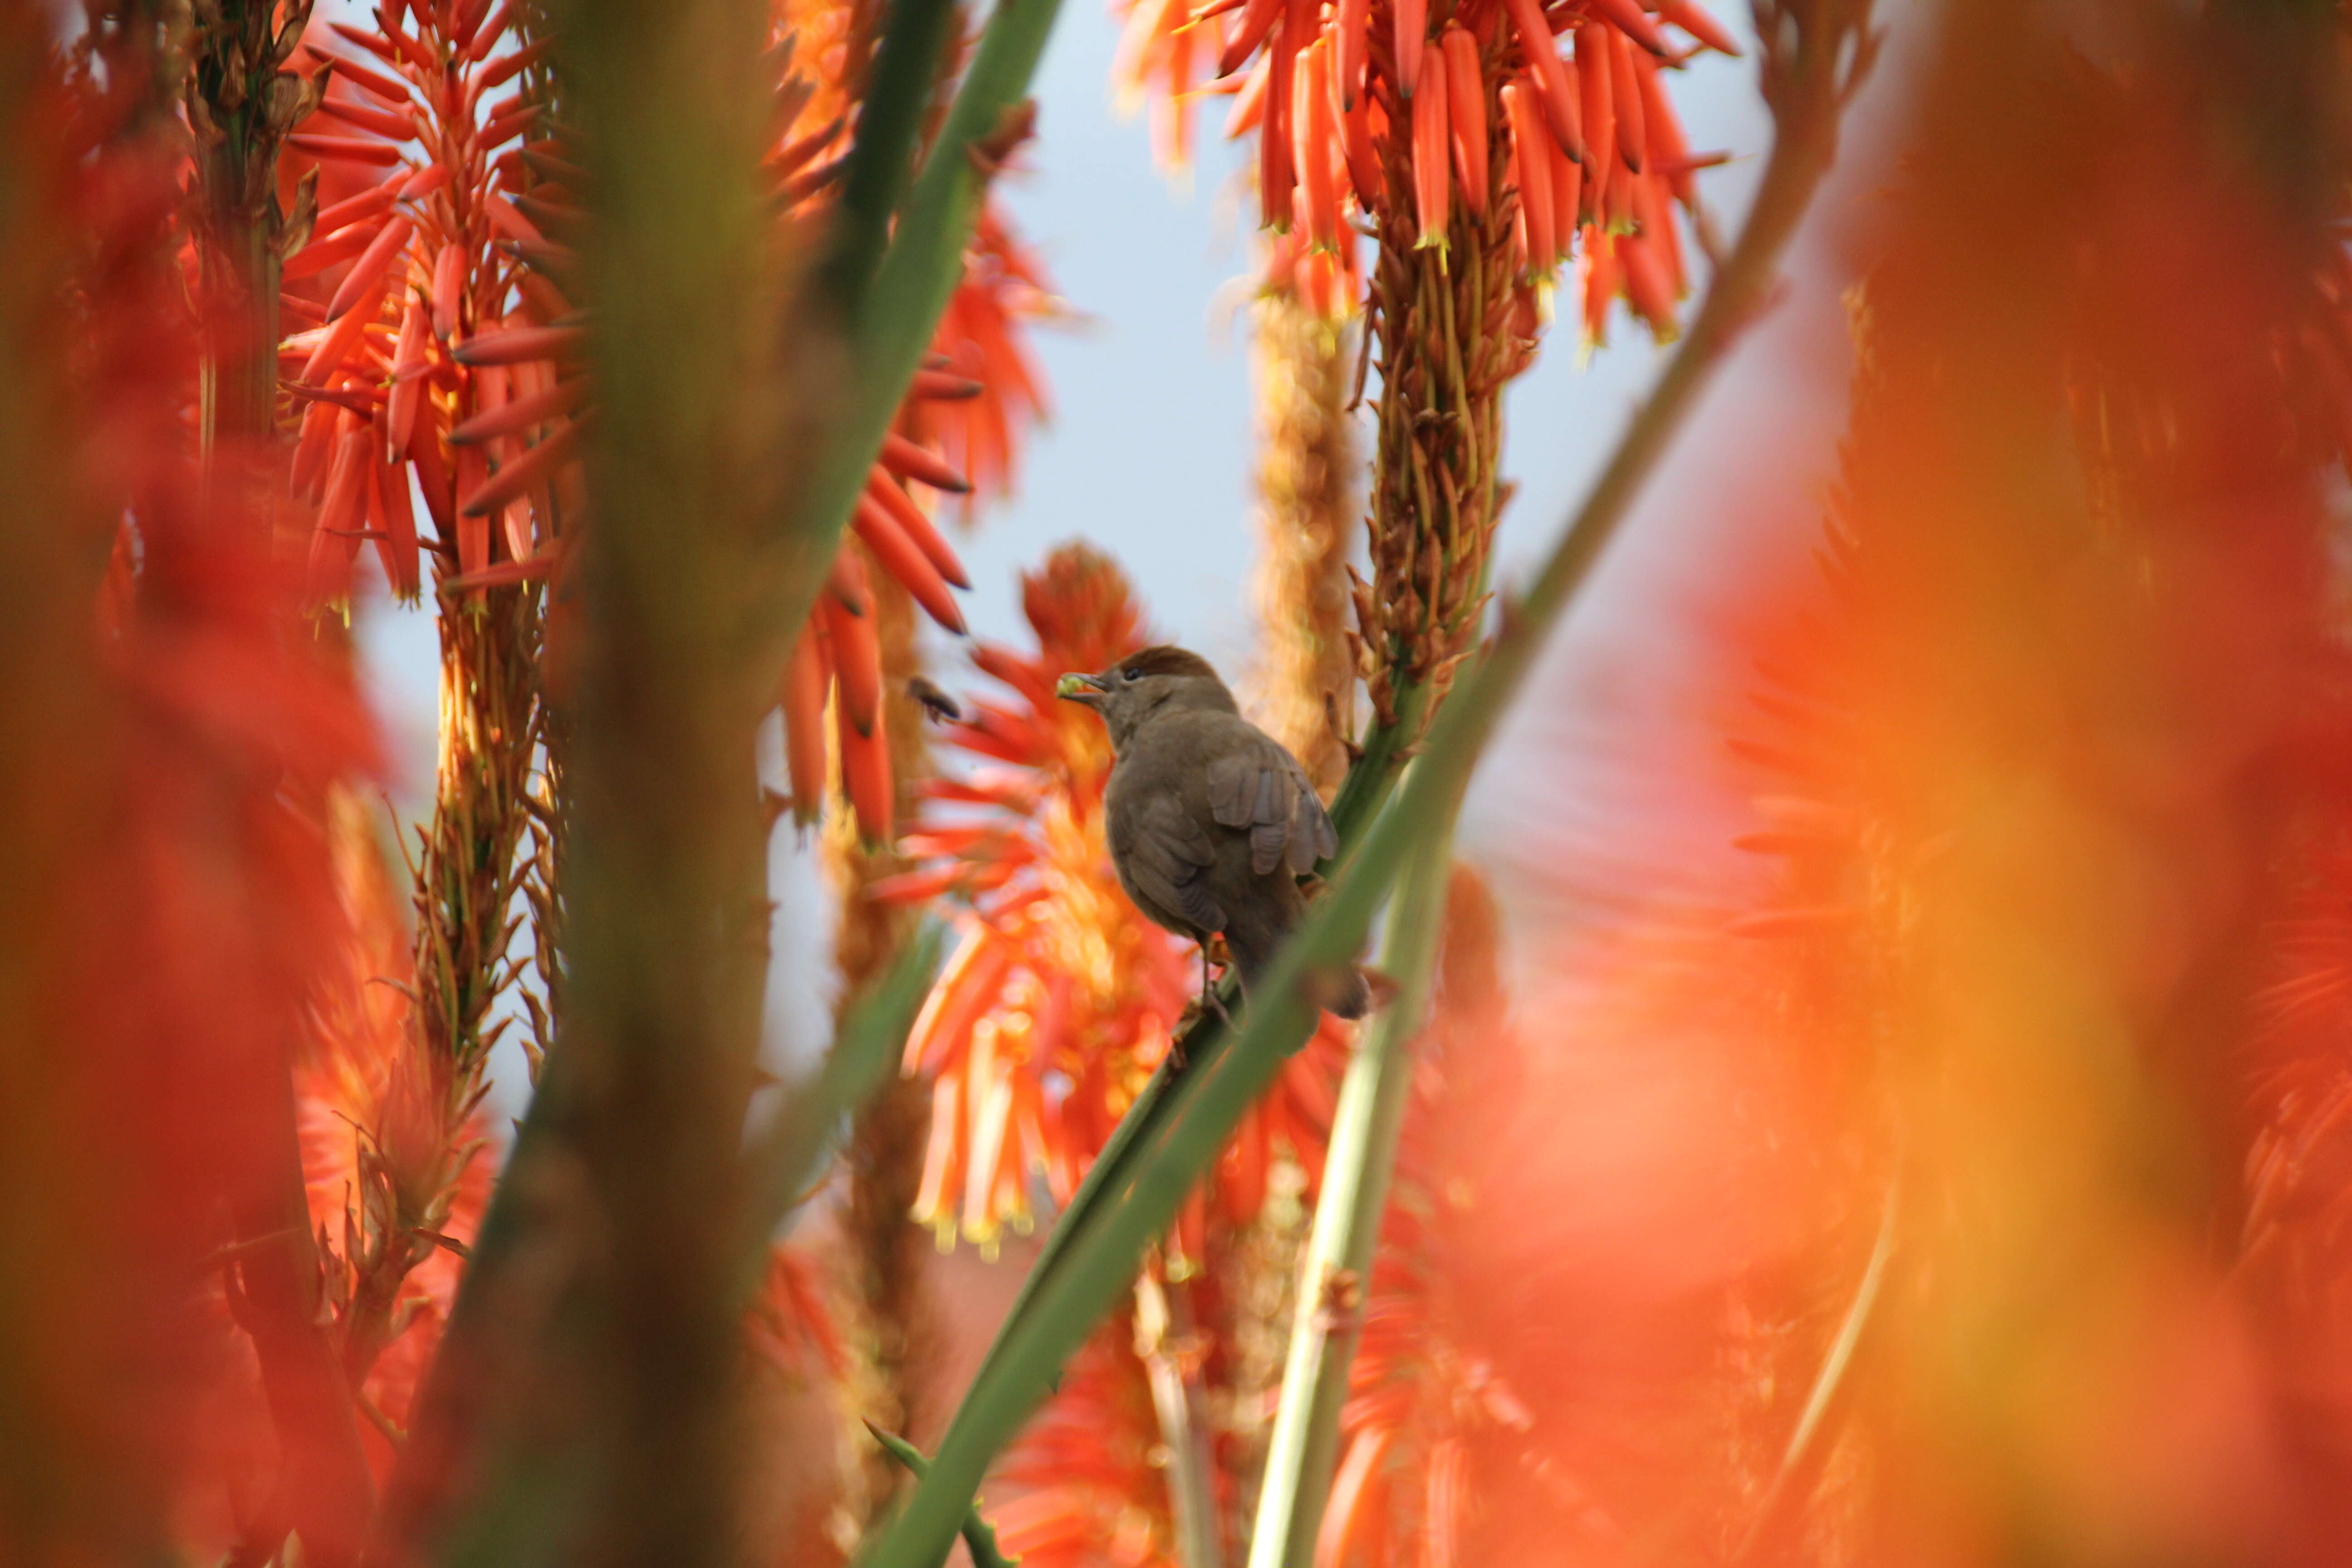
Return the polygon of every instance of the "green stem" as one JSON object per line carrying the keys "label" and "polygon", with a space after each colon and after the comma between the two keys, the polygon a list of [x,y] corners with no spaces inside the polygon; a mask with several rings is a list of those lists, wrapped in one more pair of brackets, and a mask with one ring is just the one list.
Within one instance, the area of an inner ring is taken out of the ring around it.
{"label": "green stem", "polygon": [[[235,122],[227,140],[206,159],[207,188],[215,193],[213,243],[199,253],[209,289],[243,318],[241,332],[217,345],[220,352],[203,365],[204,399],[199,432],[207,459],[221,437],[265,436],[275,432],[278,324],[278,264],[271,211],[257,212],[242,198],[250,128]],[[274,148],[267,167],[275,169]]]}
{"label": "green stem", "polygon": [[1411,1049],[1428,1003],[1445,902],[1450,832],[1433,834],[1405,868],[1397,895],[1390,903],[1382,953],[1399,992],[1360,1042],[1347,1069],[1332,1125],[1319,1199],[1302,1269],[1294,1321],[1247,1567],[1274,1568],[1311,1562],[1338,1455],[1339,1424],[1361,1324],[1360,1303],[1366,1291],[1412,1078]]}
{"label": "green stem", "polygon": [[[1061,0],[1000,0],[898,221],[878,270],[853,319],[849,362],[856,378],[845,418],[831,431],[816,482],[795,510],[799,527],[818,562],[828,557],[962,272],[964,251],[988,178],[972,155],[1003,129],[1006,115],[1024,98]],[[796,625],[807,604],[787,605],[789,624]],[[813,599],[817,578],[806,574],[800,590]],[[893,24],[919,0],[902,0]],[[883,59],[892,60],[892,40],[885,40]],[[920,10],[909,20],[929,21]]]}
{"label": "green stem", "polygon": [[1178,1568],[1222,1568],[1223,1561],[1216,1470],[1197,1372],[1187,1373],[1181,1349],[1197,1324],[1189,1308],[1189,1286],[1176,1280],[1162,1286],[1149,1268],[1138,1277],[1134,1286],[1138,1348],[1144,1368],[1161,1436]]}
{"label": "green stem", "polygon": [[924,110],[937,78],[957,10],[952,0],[893,0],[858,116],[856,136],[847,166],[822,279],[850,320],[856,320],[888,241],[890,221],[906,189]]}
{"label": "green stem", "polygon": [[1853,81],[1843,68],[1868,15],[1864,0],[1802,0],[1765,15],[1764,89],[1779,128],[1757,200],[1693,327],[1520,606],[1507,615],[1491,650],[1438,716],[1413,776],[1344,859],[1333,888],[1284,949],[1236,1035],[1218,1034],[1166,1093],[1129,1114],[1149,1119],[1077,1226],[1074,1203],[1068,1238],[997,1337],[942,1440],[931,1472],[891,1526],[862,1553],[866,1568],[929,1568],[946,1550],[991,1458],[1045,1394],[1063,1363],[1128,1287],[1146,1246],[1164,1229],[1234,1124],[1314,1027],[1315,1013],[1299,994],[1308,971],[1349,959],[1363,942],[1372,913],[1414,847],[1443,831],[1498,719],[1713,372],[1764,303],[1780,257],[1834,152],[1838,111]]}
{"label": "green stem", "polygon": [[1330,816],[1344,845],[1351,842],[1387,801],[1404,762],[1408,741],[1417,731],[1425,705],[1426,688],[1401,678],[1395,699],[1397,717],[1393,722],[1375,725],[1364,741],[1362,752],[1349,769],[1331,804]]}
{"label": "green stem", "polygon": [[1107,1183],[1087,1225],[1066,1242],[1055,1268],[1036,1281],[1024,1310],[1001,1331],[941,1441],[931,1477],[917,1489],[903,1512],[862,1558],[867,1568],[930,1568],[946,1547],[991,1458],[1042,1400],[1067,1358],[1129,1286],[1144,1249],[1166,1230],[1190,1191],[1247,1108],[1263,1093],[1286,1058],[1307,1041],[1318,1014],[1302,997],[1301,933],[1280,958],[1234,1035],[1217,1034],[1211,1051],[1196,1056],[1155,1108],[1151,1128],[1139,1137],[1117,1180]]}
{"label": "green stem", "polygon": [[833,1044],[814,1079],[793,1088],[772,1121],[754,1137],[745,1157],[747,1198],[742,1242],[743,1298],[748,1300],[766,1256],[768,1241],[821,1174],[832,1141],[847,1118],[877,1091],[898,1058],[908,1033],[938,970],[944,930],[933,923],[908,941],[889,968],[843,1016]]}

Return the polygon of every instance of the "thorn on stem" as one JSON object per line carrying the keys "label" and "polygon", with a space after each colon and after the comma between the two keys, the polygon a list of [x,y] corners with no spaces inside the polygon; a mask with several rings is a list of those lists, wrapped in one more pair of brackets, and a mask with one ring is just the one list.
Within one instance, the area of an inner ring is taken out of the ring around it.
{"label": "thorn on stem", "polygon": [[966,155],[975,172],[983,182],[992,181],[1017,150],[1034,134],[1038,110],[1034,99],[1024,99],[1002,110],[994,125],[967,147]]}

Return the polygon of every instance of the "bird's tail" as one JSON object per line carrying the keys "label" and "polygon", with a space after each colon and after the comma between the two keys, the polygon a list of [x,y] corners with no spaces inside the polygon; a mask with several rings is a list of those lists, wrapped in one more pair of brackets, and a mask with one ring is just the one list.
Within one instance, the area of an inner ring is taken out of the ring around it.
{"label": "bird's tail", "polygon": [[[1353,1020],[1363,1018],[1372,1004],[1370,988],[1362,972],[1353,963],[1319,966],[1303,978],[1305,993],[1320,1006],[1341,1019]],[[1281,936],[1230,930],[1224,933],[1227,949],[1234,960],[1244,997],[1250,994],[1259,977],[1272,964]]]}

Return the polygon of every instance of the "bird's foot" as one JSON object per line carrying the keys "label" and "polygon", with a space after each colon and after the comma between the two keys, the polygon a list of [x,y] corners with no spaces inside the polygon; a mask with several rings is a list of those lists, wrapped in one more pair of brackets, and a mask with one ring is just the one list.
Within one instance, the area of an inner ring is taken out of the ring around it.
{"label": "bird's foot", "polygon": [[1185,1022],[1196,1022],[1205,1009],[1213,1011],[1222,1023],[1231,1026],[1232,1018],[1215,988],[1211,973],[1212,962],[1230,969],[1233,961],[1221,933],[1213,933],[1199,942],[1202,963],[1201,989],[1194,1002],[1185,1014]]}
{"label": "bird's foot", "polygon": [[1188,1003],[1178,1019],[1174,1033],[1180,1038],[1196,1026],[1204,1016],[1213,1015],[1222,1024],[1231,1027],[1234,1020],[1221,996],[1213,988],[1208,988],[1198,994]]}

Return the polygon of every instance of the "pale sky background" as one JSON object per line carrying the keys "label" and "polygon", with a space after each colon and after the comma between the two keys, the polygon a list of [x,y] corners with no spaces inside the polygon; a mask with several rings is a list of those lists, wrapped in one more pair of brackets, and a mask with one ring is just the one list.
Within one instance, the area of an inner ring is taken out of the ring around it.
{"label": "pale sky background", "polygon": [[[1220,139],[1224,100],[1205,107],[1201,163],[1186,191],[1152,169],[1144,121],[1118,114],[1108,80],[1118,30],[1096,0],[1068,0],[1040,71],[1040,136],[1005,193],[1018,226],[1084,324],[1033,336],[1055,413],[1024,454],[1020,493],[957,542],[975,583],[966,613],[977,635],[1026,645],[1014,578],[1058,542],[1082,535],[1116,556],[1140,584],[1156,625],[1235,674],[1247,664],[1255,631],[1244,588],[1253,562],[1251,400],[1236,150]],[[1756,536],[1794,521],[1729,516],[1732,485],[1759,466],[1824,464],[1844,369],[1817,346],[1835,338],[1835,289],[1811,275],[1749,344],[1685,436],[1562,634],[1471,798],[1461,841],[1527,920],[1564,914],[1614,879],[1612,866],[1671,878],[1691,867],[1641,867],[1651,848],[1600,828],[1611,799],[1630,789],[1652,801],[1704,773],[1706,762],[1651,745],[1689,700],[1689,660],[1705,647],[1707,607]],[[1525,576],[1584,493],[1664,355],[1619,313],[1609,346],[1584,357],[1571,323],[1554,331],[1538,365],[1507,394],[1505,468],[1520,488],[1501,525],[1497,581]],[[429,799],[436,650],[429,617],[375,603],[361,615],[362,657],[397,759],[395,795],[406,816]],[[1732,164],[1700,174],[1701,192],[1730,232],[1749,196],[1769,134],[1748,59],[1703,56],[1672,82],[1692,148],[1732,153]],[[824,905],[787,832],[778,833],[773,860],[781,898],[773,1031],[788,1051],[820,1020],[801,1001],[823,976]],[[933,666],[950,690],[981,685],[950,638],[933,636]],[[1717,2],[1712,8],[1747,41],[1746,5]]]}

